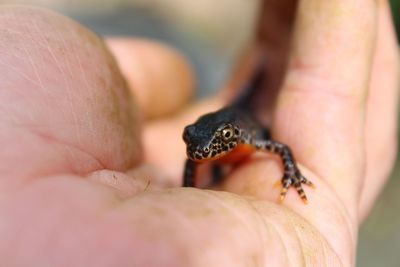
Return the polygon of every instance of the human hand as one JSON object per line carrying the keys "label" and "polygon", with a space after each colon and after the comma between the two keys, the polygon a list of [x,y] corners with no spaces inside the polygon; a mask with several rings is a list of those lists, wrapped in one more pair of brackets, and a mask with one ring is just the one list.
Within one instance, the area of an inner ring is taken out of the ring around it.
{"label": "human hand", "polygon": [[[216,108],[222,102],[221,98],[188,109],[181,115],[142,125],[146,161],[162,168],[171,178],[162,177],[142,164],[137,114],[131,108],[126,87],[114,63],[98,39],[72,22],[44,11],[5,7],[0,12],[2,32],[0,61],[3,75],[0,85],[2,89],[2,161],[3,179],[1,183],[0,221],[0,260],[7,266],[19,265],[38,266],[174,266],[311,265],[349,265],[353,263],[358,225],[367,212],[393,163],[395,148],[396,103],[398,76],[398,57],[386,6],[381,2],[376,6],[366,4],[353,10],[348,2],[342,10],[335,4],[315,1],[314,6],[304,6],[296,24],[296,37],[291,52],[290,63],[276,106],[274,116],[274,136],[292,146],[306,176],[316,184],[317,190],[308,191],[310,205],[303,205],[294,191],[289,191],[284,205],[275,204],[279,191],[271,186],[283,174],[277,160],[261,156],[244,164],[227,178],[223,189],[237,194],[186,188],[167,188],[170,184],[178,185],[184,156],[183,143],[180,139],[183,126],[205,111]],[[128,43],[112,43],[118,59],[128,59],[121,49],[129,49],[131,68],[124,70],[132,89],[136,94],[159,89],[159,85],[145,82],[156,81],[179,94],[189,90],[191,78],[183,63],[164,48],[133,41]],[[344,11],[339,18],[318,23],[339,10]],[[322,41],[328,38],[330,43],[316,46],[315,38]],[[370,165],[376,159],[388,165]],[[374,37],[374,24],[378,31],[378,38]],[[379,21],[374,20],[376,12],[380,14]],[[334,42],[342,38],[349,43]],[[144,96],[141,105],[147,105]],[[369,87],[368,101],[365,96]]]}

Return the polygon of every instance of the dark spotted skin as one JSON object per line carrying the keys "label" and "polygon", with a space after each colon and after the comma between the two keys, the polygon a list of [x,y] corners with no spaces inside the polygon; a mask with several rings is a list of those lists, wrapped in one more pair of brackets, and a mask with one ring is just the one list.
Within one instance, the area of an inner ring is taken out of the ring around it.
{"label": "dark spotted skin", "polygon": [[[203,115],[194,123],[185,127],[183,134],[183,138],[187,147],[187,159],[184,172],[183,186],[188,187],[196,187],[195,176],[197,165],[203,162],[212,161],[219,164],[224,163],[233,163],[239,161],[257,151],[263,151],[273,153],[279,155],[282,160],[284,168],[284,174],[281,180],[282,189],[280,195],[280,200],[283,200],[289,187],[293,186],[297,191],[302,200],[307,204],[307,198],[302,187],[302,183],[313,187],[313,184],[304,177],[299,170],[292,152],[288,146],[277,141],[272,140],[268,129],[261,125],[248,109],[247,101],[242,98],[237,101],[232,105],[214,112]],[[255,90],[262,86],[262,75],[258,72],[252,80],[250,86],[247,90]]]}

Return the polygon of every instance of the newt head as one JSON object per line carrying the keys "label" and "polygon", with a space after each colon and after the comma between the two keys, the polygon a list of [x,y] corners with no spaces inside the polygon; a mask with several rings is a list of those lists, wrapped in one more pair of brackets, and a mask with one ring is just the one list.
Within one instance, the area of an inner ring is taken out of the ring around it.
{"label": "newt head", "polygon": [[240,128],[234,123],[235,121],[229,113],[222,110],[215,112],[206,114],[202,116],[194,123],[185,127],[183,134],[183,139],[187,146],[187,156],[192,160],[198,162],[213,160],[218,158],[226,154],[235,148],[238,144],[240,140],[241,134]]}

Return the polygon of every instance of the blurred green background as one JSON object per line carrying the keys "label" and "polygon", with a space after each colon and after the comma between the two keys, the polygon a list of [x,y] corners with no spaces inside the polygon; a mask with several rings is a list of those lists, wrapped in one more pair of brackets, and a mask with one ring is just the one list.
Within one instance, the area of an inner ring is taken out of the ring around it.
{"label": "blurred green background", "polygon": [[[226,80],[231,65],[235,58],[241,51],[251,37],[258,6],[257,1],[243,0],[208,0],[198,1],[176,0],[89,0],[85,1],[75,0],[0,0],[0,3],[19,3],[45,6],[68,15],[102,35],[132,35],[158,39],[168,43],[180,50],[190,59],[198,76],[199,96],[210,94]],[[367,221],[363,225],[360,232],[357,262],[357,266],[364,267],[386,266],[400,267],[400,165],[398,161],[390,180]],[[391,5],[397,31],[398,40],[400,40],[400,0],[392,0]]]}

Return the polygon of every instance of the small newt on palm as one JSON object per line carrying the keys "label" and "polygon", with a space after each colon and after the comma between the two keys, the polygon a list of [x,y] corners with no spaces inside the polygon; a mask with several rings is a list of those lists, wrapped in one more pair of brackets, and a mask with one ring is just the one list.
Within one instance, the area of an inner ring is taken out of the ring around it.
{"label": "small newt on palm", "polygon": [[284,166],[284,174],[281,180],[282,189],[280,195],[280,202],[285,198],[287,190],[292,186],[296,189],[302,200],[307,204],[307,198],[302,187],[302,183],[313,187],[313,184],[303,176],[297,166],[295,159],[291,150],[288,146],[272,139],[269,129],[261,125],[252,113],[250,107],[251,99],[255,97],[257,91],[262,88],[265,78],[265,71],[263,65],[257,68],[249,83],[243,91],[245,93],[230,105],[214,112],[203,115],[195,122],[185,127],[183,134],[183,139],[186,144],[187,158],[184,171],[183,184],[184,187],[192,187],[196,186],[195,179],[196,166],[204,162],[214,162],[218,166],[221,164],[234,163],[244,159],[256,151],[262,151],[274,153],[280,156]]}

